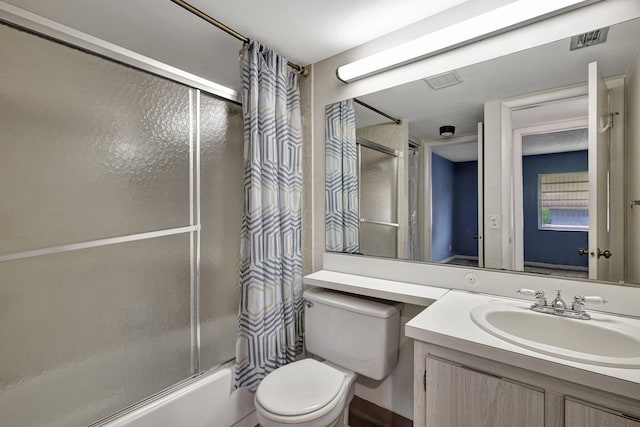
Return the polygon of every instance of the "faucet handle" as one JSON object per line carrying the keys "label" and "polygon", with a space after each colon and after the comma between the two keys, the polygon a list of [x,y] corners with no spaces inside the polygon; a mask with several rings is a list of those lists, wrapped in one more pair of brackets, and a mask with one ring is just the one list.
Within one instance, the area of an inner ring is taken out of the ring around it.
{"label": "faucet handle", "polygon": [[584,302],[594,304],[605,304],[609,301],[607,301],[603,298],[599,296],[583,296],[585,297],[580,296],[576,296],[575,298],[577,301],[577,298],[581,298],[581,300],[584,304]]}
{"label": "faucet handle", "polygon": [[547,305],[547,302],[545,296],[545,292],[542,290],[535,290],[524,288],[521,289],[516,292],[519,293],[523,295],[531,296],[535,297],[536,301],[536,304],[532,307],[543,307]]}
{"label": "faucet handle", "polygon": [[585,297],[578,295],[576,295],[573,302],[571,307],[572,311],[576,314],[579,319],[588,320],[592,317],[587,313],[586,313],[584,308],[585,302]]}

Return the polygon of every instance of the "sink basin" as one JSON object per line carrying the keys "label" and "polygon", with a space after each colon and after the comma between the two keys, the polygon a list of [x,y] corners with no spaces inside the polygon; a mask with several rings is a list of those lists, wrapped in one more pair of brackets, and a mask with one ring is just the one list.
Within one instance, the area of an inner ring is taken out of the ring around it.
{"label": "sink basin", "polygon": [[603,366],[626,368],[640,368],[640,327],[633,325],[633,321],[612,316],[599,315],[590,320],[581,320],[534,312],[527,307],[497,303],[479,305],[471,311],[470,316],[474,323],[487,332],[507,342],[538,352],[569,360]]}

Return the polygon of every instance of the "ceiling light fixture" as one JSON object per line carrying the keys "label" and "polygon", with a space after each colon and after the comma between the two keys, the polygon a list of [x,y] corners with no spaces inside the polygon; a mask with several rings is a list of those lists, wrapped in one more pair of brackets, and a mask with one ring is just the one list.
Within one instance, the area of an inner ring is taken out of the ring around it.
{"label": "ceiling light fixture", "polygon": [[449,125],[444,125],[446,126],[441,126],[439,129],[440,136],[447,137],[453,136],[455,132],[455,126]]}
{"label": "ceiling light fixture", "polygon": [[347,83],[401,65],[492,36],[578,8],[601,0],[555,0],[551,1],[529,0],[518,0],[498,8],[402,44],[341,66],[336,69],[337,78]]}

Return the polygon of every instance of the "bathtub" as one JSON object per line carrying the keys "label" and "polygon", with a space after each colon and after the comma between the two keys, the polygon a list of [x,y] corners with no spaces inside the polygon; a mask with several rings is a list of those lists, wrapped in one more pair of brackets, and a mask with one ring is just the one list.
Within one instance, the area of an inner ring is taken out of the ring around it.
{"label": "bathtub", "polygon": [[255,427],[258,423],[255,413],[255,407],[253,401],[253,394],[244,388],[233,390],[234,363],[229,363],[210,373],[204,375],[195,381],[165,396],[103,425],[107,427]]}

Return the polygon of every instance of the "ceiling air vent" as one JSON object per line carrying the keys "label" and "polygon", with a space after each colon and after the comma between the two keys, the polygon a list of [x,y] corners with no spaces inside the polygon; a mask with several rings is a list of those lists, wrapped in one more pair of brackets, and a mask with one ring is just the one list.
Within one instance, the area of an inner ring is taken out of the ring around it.
{"label": "ceiling air vent", "polygon": [[459,75],[454,71],[449,72],[434,76],[424,79],[434,90],[442,89],[443,88],[461,83],[463,81]]}
{"label": "ceiling air vent", "polygon": [[571,37],[570,50],[575,50],[581,48],[590,46],[606,42],[609,27],[606,27],[581,34]]}

